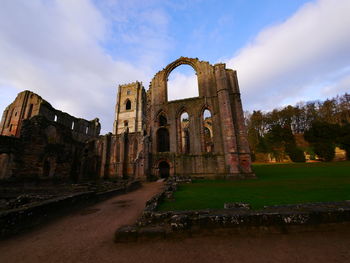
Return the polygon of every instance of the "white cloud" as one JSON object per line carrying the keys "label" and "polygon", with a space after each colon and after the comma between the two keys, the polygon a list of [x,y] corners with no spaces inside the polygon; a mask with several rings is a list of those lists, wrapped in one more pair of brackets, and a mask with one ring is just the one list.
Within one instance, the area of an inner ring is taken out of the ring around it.
{"label": "white cloud", "polygon": [[[0,106],[4,107],[12,101],[14,91],[19,92],[26,89],[34,91],[50,102],[55,108],[65,111],[75,116],[90,119],[98,116],[101,120],[104,133],[112,130],[116,90],[117,85],[138,80],[144,80],[148,78],[149,67],[145,60],[141,66],[136,66],[120,59],[112,58],[103,46],[112,33],[110,31],[112,22],[104,17],[99,9],[90,0],[67,0],[47,1],[43,0],[19,1],[5,0],[1,2],[0,15],[0,90],[2,102]],[[166,18],[162,17],[161,12],[153,11],[149,24],[143,27],[143,31],[152,30],[160,24],[166,23]],[[152,57],[154,50],[144,49],[144,56]],[[157,22],[156,26],[152,25],[153,21]],[[125,19],[129,19],[126,12]]]}
{"label": "white cloud", "polygon": [[350,93],[350,74],[342,78],[335,83],[333,83],[329,85],[323,87],[321,91],[322,94],[327,97],[331,97],[334,96],[334,93],[339,94]]}
{"label": "white cloud", "polygon": [[[320,0],[305,5],[283,23],[267,28],[260,32],[254,40],[238,52],[236,56],[227,61],[227,67],[237,69],[242,94],[246,105],[251,109],[270,109],[283,104],[296,102],[301,97],[308,99],[322,98],[326,95],[332,97],[343,90],[329,87],[327,83],[331,81],[336,82],[341,79],[334,78],[335,73],[350,66],[350,0]],[[328,93],[322,93],[322,85],[328,86]]]}
{"label": "white cloud", "polygon": [[194,75],[194,70],[192,74],[177,72],[176,69],[170,74],[169,79],[167,84],[168,92],[168,100],[175,100],[187,98],[196,97],[198,96],[198,82],[197,77],[198,76]]}

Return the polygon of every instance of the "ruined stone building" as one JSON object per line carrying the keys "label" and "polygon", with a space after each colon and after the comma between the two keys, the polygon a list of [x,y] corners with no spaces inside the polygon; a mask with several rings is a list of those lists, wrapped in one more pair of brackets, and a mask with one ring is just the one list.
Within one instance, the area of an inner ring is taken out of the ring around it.
{"label": "ruined stone building", "polygon": [[[115,111],[115,119],[112,132],[99,137],[100,125],[97,119],[90,121],[76,118],[53,108],[50,104],[34,93],[27,91],[20,93],[14,102],[5,109],[0,126],[0,177],[19,176],[31,176],[46,177],[57,176],[71,178],[75,180],[119,177],[126,178],[134,177],[146,180],[177,175],[182,176],[236,178],[254,177],[251,168],[251,160],[237,78],[236,71],[226,68],[224,64],[211,65],[207,62],[196,59],[181,57],[157,73],[153,78],[147,93],[140,82],[136,82],[119,86]],[[177,67],[185,63],[195,70],[198,80],[199,97],[170,101],[168,99],[167,84],[169,74]]]}

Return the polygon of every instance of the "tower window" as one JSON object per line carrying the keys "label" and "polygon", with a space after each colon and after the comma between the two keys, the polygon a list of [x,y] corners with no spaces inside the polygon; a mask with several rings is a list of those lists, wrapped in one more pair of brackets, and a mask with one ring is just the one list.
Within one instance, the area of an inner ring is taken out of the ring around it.
{"label": "tower window", "polygon": [[128,127],[128,121],[125,120],[124,122],[124,126],[127,127]]}
{"label": "tower window", "polygon": [[131,91],[129,90],[127,90],[127,95],[130,95],[131,93]]}
{"label": "tower window", "polygon": [[131,108],[131,101],[129,100],[127,100],[125,109],[128,110],[132,109]]}

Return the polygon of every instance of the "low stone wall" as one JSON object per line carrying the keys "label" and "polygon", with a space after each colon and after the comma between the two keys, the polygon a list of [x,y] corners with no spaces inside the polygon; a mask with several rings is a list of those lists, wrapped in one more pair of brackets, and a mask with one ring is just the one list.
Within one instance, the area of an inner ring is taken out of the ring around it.
{"label": "low stone wall", "polygon": [[146,207],[141,217],[134,225],[121,227],[115,232],[115,242],[126,242],[156,238],[163,238],[182,237],[207,234],[224,234],[253,233],[255,234],[263,232],[284,233],[291,231],[306,231],[322,225],[345,222],[350,222],[350,201],[319,203],[312,203],[278,206],[268,206],[261,210],[250,210],[249,205],[244,204],[234,205],[228,205],[225,207],[235,207],[230,209],[214,210],[186,211],[156,211],[159,203],[166,198],[172,198],[171,192],[176,190],[176,182],[170,182],[166,186],[163,192],[155,196],[147,202]]}
{"label": "low stone wall", "polygon": [[44,201],[39,204],[31,205],[25,207],[14,209],[8,211],[0,212],[0,238],[5,238],[22,232],[32,228],[35,226],[48,222],[50,220],[82,207],[90,205],[117,195],[123,194],[127,192],[132,191],[141,187],[141,181],[134,181],[129,183],[124,187],[119,188],[103,192],[95,192],[93,191],[80,193]]}

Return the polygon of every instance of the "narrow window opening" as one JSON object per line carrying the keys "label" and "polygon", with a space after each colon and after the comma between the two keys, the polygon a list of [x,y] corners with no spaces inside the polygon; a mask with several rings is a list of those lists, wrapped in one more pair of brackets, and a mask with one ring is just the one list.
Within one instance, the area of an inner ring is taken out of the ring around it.
{"label": "narrow window opening", "polygon": [[33,108],[33,104],[30,104],[27,116],[28,119],[31,117]]}
{"label": "narrow window opening", "polygon": [[85,133],[88,134],[89,130],[89,127],[86,127]]}
{"label": "narrow window opening", "polygon": [[13,113],[14,110],[12,108],[11,113],[8,120],[7,127],[11,126],[10,125]]}
{"label": "narrow window opening", "polygon": [[54,122],[57,122],[57,118],[58,119],[56,114],[55,116],[54,114]]}
{"label": "narrow window opening", "polygon": [[73,120],[71,127],[72,130],[74,130],[74,129],[75,124]]}
{"label": "narrow window opening", "polygon": [[125,109],[128,110],[132,109],[131,108],[131,101],[129,100],[127,100]]}
{"label": "narrow window opening", "polygon": [[189,126],[190,122],[189,120],[189,116],[187,112],[183,112],[180,117],[180,122],[181,128],[180,126],[181,138],[181,149],[182,153],[186,153],[186,154],[190,152],[190,135]]}
{"label": "narrow window opening", "polygon": [[204,152],[211,153],[209,152],[213,152],[214,148],[213,139],[213,132],[212,117],[211,113],[207,108],[203,113],[203,140]]}
{"label": "narrow window opening", "polygon": [[167,124],[167,119],[164,115],[160,115],[159,118],[159,125],[162,126],[166,126]]}
{"label": "narrow window opening", "polygon": [[128,127],[128,121],[126,119],[124,122],[124,127]]}

